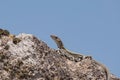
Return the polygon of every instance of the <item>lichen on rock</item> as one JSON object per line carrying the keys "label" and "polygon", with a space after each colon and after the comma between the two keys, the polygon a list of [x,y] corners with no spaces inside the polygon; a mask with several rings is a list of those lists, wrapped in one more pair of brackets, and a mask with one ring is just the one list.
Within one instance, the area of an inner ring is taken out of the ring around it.
{"label": "lichen on rock", "polygon": [[[21,34],[20,34],[11,38],[8,34],[7,36],[2,34],[0,34],[0,74],[0,80],[106,80],[105,72],[103,70],[99,65],[95,64],[93,60],[89,59],[84,59],[81,61],[77,62],[69,60],[66,56],[62,56],[59,51],[51,48],[47,46],[48,45],[34,36],[30,34],[27,34],[23,33]],[[111,80],[120,80],[120,79],[116,78],[115,76],[111,75]]]}

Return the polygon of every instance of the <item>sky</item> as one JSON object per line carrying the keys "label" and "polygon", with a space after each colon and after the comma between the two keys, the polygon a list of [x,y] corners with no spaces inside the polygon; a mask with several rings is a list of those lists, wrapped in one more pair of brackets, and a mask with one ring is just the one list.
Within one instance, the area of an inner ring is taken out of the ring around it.
{"label": "sky", "polygon": [[65,47],[70,50],[75,52],[84,54],[85,55],[91,55],[94,59],[103,64],[111,71],[109,72],[119,77],[120,77],[120,62],[119,64],[120,58],[120,0],[1,0],[0,3],[0,28],[6,29],[10,31],[13,34],[25,33],[32,34],[39,38],[41,40],[48,44],[49,47],[56,49],[58,49],[56,45],[52,39],[50,37],[51,34],[54,34],[60,37],[64,43]]}

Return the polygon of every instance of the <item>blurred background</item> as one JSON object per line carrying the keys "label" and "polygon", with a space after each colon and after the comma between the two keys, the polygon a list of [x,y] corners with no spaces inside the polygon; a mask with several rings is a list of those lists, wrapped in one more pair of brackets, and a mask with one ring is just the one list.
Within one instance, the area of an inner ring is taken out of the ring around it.
{"label": "blurred background", "polygon": [[32,34],[36,36],[40,39],[47,43],[51,48],[53,48],[57,49],[57,47],[53,40],[50,37],[51,34],[55,34],[59,36],[62,40],[63,41],[66,48],[72,51],[84,54],[85,55],[89,55],[93,56],[94,59],[106,65],[110,71],[110,72],[114,74],[118,77],[120,77],[120,62],[119,64],[120,58],[120,0],[68,0],[18,0],[11,0],[5,1],[7,0],[1,0],[0,3],[0,28],[6,29],[10,31],[13,34],[25,33]]}

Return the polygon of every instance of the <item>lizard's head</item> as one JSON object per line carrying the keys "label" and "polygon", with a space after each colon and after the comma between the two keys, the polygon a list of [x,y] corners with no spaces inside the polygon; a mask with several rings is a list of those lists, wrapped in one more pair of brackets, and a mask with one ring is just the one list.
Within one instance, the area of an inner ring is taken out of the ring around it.
{"label": "lizard's head", "polygon": [[57,42],[61,41],[60,38],[55,35],[50,35],[51,38],[56,42],[57,40]]}

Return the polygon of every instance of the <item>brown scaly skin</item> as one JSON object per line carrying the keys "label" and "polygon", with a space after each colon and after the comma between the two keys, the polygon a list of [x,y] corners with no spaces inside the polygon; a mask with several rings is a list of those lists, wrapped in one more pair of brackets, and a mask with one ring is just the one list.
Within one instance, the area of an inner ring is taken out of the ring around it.
{"label": "brown scaly skin", "polygon": [[[83,55],[77,54],[68,50],[65,48],[63,43],[61,39],[55,35],[51,35],[50,37],[54,40],[57,45],[57,47],[61,50],[59,51],[63,50],[67,53],[70,54],[65,56],[69,57],[67,56],[71,55],[76,58],[74,59],[74,62],[77,58],[78,61],[79,57],[80,57],[84,58],[82,57],[87,58],[93,59],[91,58],[93,57],[89,56],[84,57]],[[106,75],[106,80],[110,80],[110,76],[109,71],[104,65],[94,60],[94,62],[101,66],[105,71]]]}

